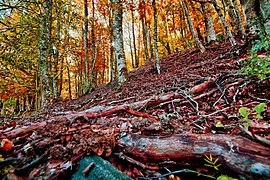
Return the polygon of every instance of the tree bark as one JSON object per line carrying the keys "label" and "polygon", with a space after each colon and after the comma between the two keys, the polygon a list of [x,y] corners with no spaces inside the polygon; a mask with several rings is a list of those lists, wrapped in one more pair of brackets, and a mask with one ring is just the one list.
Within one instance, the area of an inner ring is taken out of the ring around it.
{"label": "tree bark", "polygon": [[237,17],[239,24],[240,31],[242,36],[246,36],[245,30],[243,22],[242,17],[240,10],[238,6],[238,4],[237,0],[232,0],[232,1],[234,5],[235,11],[237,15]]}
{"label": "tree bark", "polygon": [[207,134],[185,134],[162,137],[138,135],[134,134],[129,134],[119,139],[118,144],[122,147],[124,147],[125,153],[134,157],[135,157],[144,163],[157,163],[167,161],[171,161],[178,162],[182,164],[188,163],[197,166],[206,163],[202,161],[205,155],[209,156],[210,154],[222,160],[224,162],[218,161],[226,167],[237,173],[240,177],[244,177],[248,179],[270,179],[270,167],[269,163],[270,153],[270,148],[263,146],[244,137],[238,136],[218,134],[219,135]]}
{"label": "tree bark", "polygon": [[199,48],[202,53],[205,52],[206,49],[205,48],[202,43],[199,39],[197,34],[196,34],[194,26],[191,18],[189,12],[187,5],[185,0],[183,0],[182,3],[183,3],[183,7],[185,11],[185,13],[187,17],[189,25],[192,35],[193,38],[196,44]]}
{"label": "tree bark", "polygon": [[225,18],[222,13],[219,6],[218,5],[216,1],[217,0],[212,0],[212,3],[216,10],[218,14],[220,19],[221,19],[223,25],[226,31],[226,33],[228,36],[232,46],[234,46],[232,47],[236,46],[236,42],[232,34],[232,33],[229,28],[225,19]]}
{"label": "tree bark", "polygon": [[118,84],[121,85],[127,80],[127,69],[126,65],[124,48],[123,41],[122,19],[123,12],[122,5],[123,2],[120,0],[111,0],[114,6],[114,19],[113,26],[114,38],[114,42],[116,54],[117,69],[118,75]]}
{"label": "tree bark", "polygon": [[131,12],[132,22],[132,34],[133,40],[134,56],[134,62],[132,63],[134,68],[137,68],[139,64],[138,62],[137,51],[136,44],[135,29],[135,24],[134,9],[133,10],[134,6],[134,2],[133,0],[131,1],[133,8],[132,8]]}
{"label": "tree bark", "polygon": [[95,2],[96,1],[92,0],[92,27],[91,32],[92,40],[91,44],[92,54],[92,66],[91,70],[92,80],[91,86],[94,87],[98,86],[97,85],[97,71],[95,67],[96,61],[96,49],[95,40],[96,42],[95,37]]}
{"label": "tree bark", "polygon": [[89,31],[88,26],[88,1],[86,0],[84,0],[84,19],[85,17],[84,22],[84,44],[85,60],[85,92],[88,92],[90,87],[89,70],[89,54],[88,31]]}
{"label": "tree bark", "polygon": [[160,62],[158,52],[157,37],[157,13],[156,2],[157,1],[153,0],[152,3],[154,14],[154,48],[156,59],[156,65],[155,63],[156,67],[157,73],[160,74]]}
{"label": "tree bark", "polygon": [[146,23],[147,33],[149,46],[150,52],[150,58],[153,59],[154,59],[154,55],[152,41],[150,30],[150,25]]}
{"label": "tree bark", "polygon": [[260,31],[266,34],[265,28],[264,19],[261,7],[261,2],[263,2],[263,0],[243,0],[239,2],[241,2],[245,15],[247,27],[248,30],[253,34],[258,33],[255,31]]}
{"label": "tree bark", "polygon": [[202,10],[204,14],[204,16],[206,28],[207,42],[210,43],[212,41],[216,41],[217,37],[216,39],[216,33],[214,28],[213,19],[211,15],[208,10],[209,8],[209,4],[205,3],[201,3]]}
{"label": "tree bark", "polygon": [[41,22],[40,33],[39,54],[40,77],[42,89],[41,100],[41,105],[43,108],[47,106],[50,102],[51,101],[53,92],[49,69],[50,64],[51,52],[52,48],[51,41],[51,36],[52,16],[52,0],[48,0],[43,4],[44,10],[42,14],[42,18]]}
{"label": "tree bark", "polygon": [[230,18],[233,31],[234,35],[239,35],[239,31],[240,29],[238,19],[236,14],[235,9],[231,1],[232,0],[224,0],[229,14]]}
{"label": "tree bark", "polygon": [[141,19],[142,24],[143,38],[144,49],[145,61],[147,64],[149,61],[148,46],[147,34],[146,27],[147,26],[145,21],[145,17],[142,17],[142,21]]}

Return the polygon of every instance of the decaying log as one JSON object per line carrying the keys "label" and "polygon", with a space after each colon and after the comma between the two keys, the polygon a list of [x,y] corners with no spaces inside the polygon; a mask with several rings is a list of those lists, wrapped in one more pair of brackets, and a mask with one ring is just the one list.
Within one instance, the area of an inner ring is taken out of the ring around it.
{"label": "decaying log", "polygon": [[[128,104],[124,104],[116,106],[96,106],[86,110],[76,113],[72,113],[65,115],[66,118],[72,120],[78,117],[83,117],[90,118],[101,117],[111,115],[118,112],[125,111],[135,115],[139,115],[143,117],[158,119],[158,117],[153,116],[142,113],[135,111],[144,107],[148,107],[154,105],[158,105],[158,104],[173,100],[174,99],[181,98],[182,96],[181,94],[177,92],[173,92],[166,95],[154,96],[145,100],[140,101]],[[212,85],[214,84],[215,80],[209,80],[211,81],[206,81],[200,84],[195,86],[188,91],[187,94],[194,94],[202,91],[208,88]]]}
{"label": "decaying log", "polygon": [[212,154],[212,155],[223,159],[223,165],[224,165],[241,176],[250,179],[270,179],[270,148],[263,146],[244,137],[240,136],[218,134],[220,135],[204,134],[194,134],[176,135],[168,137],[145,136],[133,134],[128,134],[118,140],[118,144],[123,147],[127,154],[138,159],[144,163],[154,163],[166,161],[172,161],[184,163],[195,163],[202,159],[204,155]]}
{"label": "decaying log", "polygon": [[45,120],[44,122],[36,123],[33,124],[29,126],[15,129],[7,132],[4,132],[2,133],[4,137],[9,139],[23,135],[35,130],[36,130],[43,127],[47,125],[47,123]]}

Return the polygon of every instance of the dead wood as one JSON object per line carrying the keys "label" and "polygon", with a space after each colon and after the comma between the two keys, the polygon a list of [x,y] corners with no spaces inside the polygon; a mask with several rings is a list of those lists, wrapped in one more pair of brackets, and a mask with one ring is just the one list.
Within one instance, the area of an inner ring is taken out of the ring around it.
{"label": "dead wood", "polygon": [[205,154],[207,155],[211,154],[223,159],[223,165],[239,174],[249,179],[270,179],[270,167],[269,163],[270,155],[270,148],[263,146],[244,137],[240,136],[227,135],[195,134],[176,135],[168,137],[163,137],[145,136],[133,134],[129,134],[118,141],[118,144],[124,148],[125,152],[133,157],[135,157],[144,163],[156,163],[171,160],[171,161],[180,162],[183,164],[188,163],[195,164],[202,159]]}
{"label": "dead wood", "polygon": [[195,86],[188,91],[187,94],[193,94],[201,92],[206,89],[213,85],[215,83],[216,79],[211,79],[213,80],[206,81],[202,83]]}
{"label": "dead wood", "polygon": [[[158,119],[158,117],[136,111],[134,110],[137,110],[154,105],[155,105],[176,99],[181,97],[184,96],[177,92],[173,92],[166,95],[154,96],[149,98],[145,100],[140,101],[128,104],[117,105],[113,106],[95,106],[87,110],[76,113],[71,114],[67,114],[65,117],[71,120],[78,118],[78,117],[93,118],[106,116],[123,111],[125,111],[131,114],[148,118]],[[213,85],[215,81],[213,80],[209,80],[211,81],[206,81],[200,84],[195,86],[188,91],[187,94],[193,94],[201,92],[206,89]]]}
{"label": "dead wood", "polygon": [[29,126],[15,129],[7,132],[2,133],[4,137],[9,139],[23,135],[24,135],[32,131],[36,130],[45,126],[46,126],[47,122],[45,120],[44,122],[38,123],[33,124]]}

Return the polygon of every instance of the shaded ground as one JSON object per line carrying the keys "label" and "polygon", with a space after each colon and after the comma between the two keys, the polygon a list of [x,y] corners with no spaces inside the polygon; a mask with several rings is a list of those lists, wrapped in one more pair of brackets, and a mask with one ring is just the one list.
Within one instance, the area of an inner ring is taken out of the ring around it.
{"label": "shaded ground", "polygon": [[[129,73],[129,79],[121,88],[112,83],[106,86],[97,88],[89,94],[72,101],[63,101],[55,103],[44,112],[25,118],[13,120],[3,117],[0,132],[1,139],[7,138],[13,142],[14,148],[8,152],[1,150],[4,159],[14,158],[9,161],[13,166],[9,177],[22,176],[56,178],[66,173],[66,169],[70,169],[71,165],[75,166],[78,159],[83,156],[90,154],[96,154],[109,159],[118,169],[134,178],[141,176],[147,177],[147,171],[138,169],[132,164],[118,159],[114,154],[119,152],[117,140],[122,133],[133,133],[156,136],[187,133],[243,134],[239,128],[239,121],[241,117],[238,112],[239,108],[244,106],[251,109],[262,101],[269,104],[270,94],[270,78],[260,81],[254,78],[247,78],[236,73],[240,67],[240,63],[246,55],[245,45],[240,49],[241,55],[233,59],[235,50],[231,49],[230,44],[226,42],[220,45],[214,45],[207,47],[207,51],[203,54],[197,49],[191,49],[169,55],[161,59],[161,74],[157,75],[152,62]],[[97,113],[102,112],[101,107],[118,107],[122,105],[148,100],[154,102],[158,96],[166,95],[177,92],[180,96],[164,102],[158,102],[151,105],[138,108],[135,113],[124,109],[101,116]],[[263,112],[263,120],[255,119],[250,124],[249,131],[263,136],[267,141],[269,134],[270,109],[268,104],[268,109]],[[190,89],[206,81],[215,82],[198,92],[190,93]],[[96,115],[90,117],[84,113],[87,109],[95,110]],[[253,117],[254,112],[250,112]],[[20,126],[29,126],[25,128]]]}

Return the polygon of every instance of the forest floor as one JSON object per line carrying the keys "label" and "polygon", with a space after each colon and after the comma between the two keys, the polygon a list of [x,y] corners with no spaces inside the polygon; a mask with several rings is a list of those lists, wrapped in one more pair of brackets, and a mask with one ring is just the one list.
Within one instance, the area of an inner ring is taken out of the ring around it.
{"label": "forest floor", "polygon": [[[0,135],[2,143],[0,167],[2,176],[4,170],[9,170],[8,178],[15,179],[26,177],[30,178],[55,179],[69,175],[68,168],[73,167],[73,173],[78,165],[78,160],[87,155],[98,155],[108,160],[122,172],[135,179],[142,177],[149,178],[157,174],[164,174],[164,169],[160,170],[162,165],[153,159],[142,160],[131,153],[125,153],[125,146],[118,140],[127,134],[135,134],[145,136],[165,137],[184,134],[207,135],[221,135],[248,137],[255,143],[262,143],[268,151],[265,156],[270,157],[269,143],[270,139],[270,110],[269,106],[270,98],[270,77],[262,82],[256,78],[248,78],[236,72],[241,68],[240,64],[248,54],[247,46],[239,47],[240,55],[234,58],[236,49],[232,49],[228,41],[221,44],[208,46],[203,54],[195,48],[171,54],[161,59],[161,74],[157,75],[153,61],[129,73],[129,79],[125,84],[119,87],[112,83],[106,86],[98,87],[94,89],[88,94],[72,101],[60,101],[53,104],[43,112],[35,113],[27,117],[13,118],[1,118]],[[203,172],[209,175],[213,175],[203,161],[199,165],[193,160],[185,165],[178,161],[164,163],[168,169],[178,170],[182,168],[190,168],[198,172]],[[262,113],[263,119],[256,118],[252,108],[261,103],[266,103],[268,108]],[[247,107],[249,112],[248,128],[242,128],[245,122],[239,112],[240,107]],[[123,159],[118,157],[121,153],[125,154]],[[213,173],[216,178],[218,173]],[[270,162],[268,157],[266,164]],[[235,175],[228,171],[229,175]]]}

